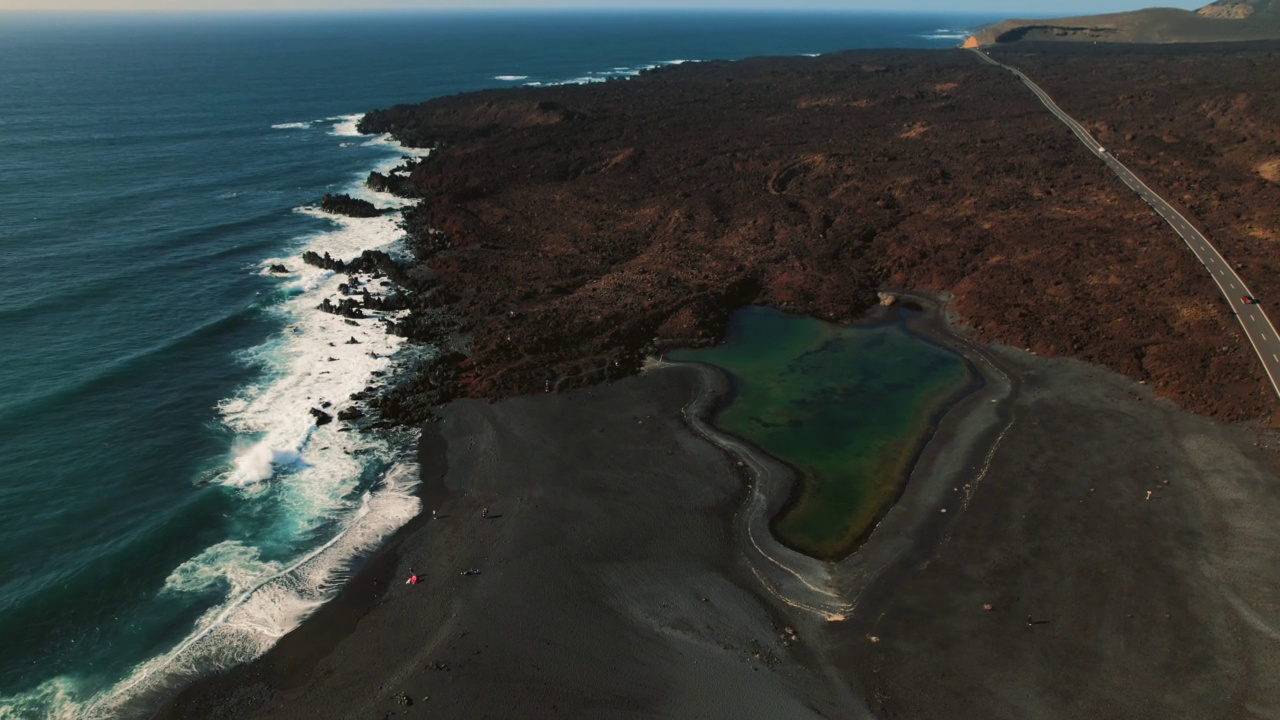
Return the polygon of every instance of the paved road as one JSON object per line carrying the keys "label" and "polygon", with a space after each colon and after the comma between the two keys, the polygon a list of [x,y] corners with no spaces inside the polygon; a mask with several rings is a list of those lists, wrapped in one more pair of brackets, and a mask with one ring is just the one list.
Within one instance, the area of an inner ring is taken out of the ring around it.
{"label": "paved road", "polygon": [[1179,235],[1214,279],[1242,326],[1278,395],[1280,390],[1277,379],[1280,375],[1280,335],[1259,305],[1244,303],[1242,296],[1253,297],[1253,293],[1220,253],[1199,230],[1111,154],[1076,121],[1063,111],[1043,90],[1017,69],[996,61],[980,49],[972,49],[983,61],[1009,71],[1034,93],[1044,106],[1071,130],[1091,152],[1097,156],[1129,187],[1142,197]]}

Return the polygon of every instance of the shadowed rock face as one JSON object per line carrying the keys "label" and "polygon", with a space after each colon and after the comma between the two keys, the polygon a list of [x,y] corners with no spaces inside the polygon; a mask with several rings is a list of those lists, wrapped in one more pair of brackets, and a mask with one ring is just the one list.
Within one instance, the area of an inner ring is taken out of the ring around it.
{"label": "shadowed rock face", "polygon": [[1280,38],[1280,7],[1275,6],[1272,0],[1220,0],[1194,11],[1166,8],[1151,8],[1129,12],[1051,19],[1011,19],[983,29],[966,41],[966,47],[1028,41],[1120,42],[1153,43],[1242,41]]}
{"label": "shadowed rock face", "polygon": [[[1213,283],[1171,230],[1046,112],[1012,76],[960,51],[860,51],[823,56],[690,64],[649,73],[630,81],[475,93],[371,112],[361,124],[365,132],[388,132],[411,144],[441,147],[394,181],[399,191],[422,200],[405,218],[417,264],[404,274],[428,279],[415,312],[449,315],[470,337],[466,355],[415,386],[487,398],[600,382],[635,370],[650,345],[718,339],[730,311],[753,301],[842,321],[856,318],[884,288],[907,287],[952,294],[951,311],[980,337],[1051,355],[1074,355],[1144,380],[1191,409],[1225,418],[1259,417],[1275,405],[1262,371]],[[1118,59],[1072,58],[1101,97],[1140,94],[1162,84],[1163,59],[1142,57],[1111,73]],[[1221,77],[1240,83],[1257,72],[1255,60],[1204,50]],[[1150,118],[1153,130],[1191,139],[1204,125],[1170,115]],[[1233,91],[1222,83],[1191,88],[1187,102],[1214,102]]]}

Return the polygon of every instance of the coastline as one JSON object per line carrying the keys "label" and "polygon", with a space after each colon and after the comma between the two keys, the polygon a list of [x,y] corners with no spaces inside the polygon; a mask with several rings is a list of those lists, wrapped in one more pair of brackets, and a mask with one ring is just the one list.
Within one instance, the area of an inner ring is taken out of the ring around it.
{"label": "coastline", "polygon": [[[723,707],[725,701],[703,687],[719,687],[740,700],[742,713],[765,707],[787,716],[818,717],[840,714],[850,699],[830,700],[804,649],[778,639],[789,621],[752,591],[753,580],[738,563],[727,523],[741,500],[740,476],[719,450],[689,435],[679,413],[698,389],[696,375],[669,367],[600,388],[514,399],[493,405],[467,399],[449,404],[424,434],[424,450],[443,438],[449,463],[436,521],[426,514],[404,529],[343,591],[342,607],[314,616],[257,662],[243,669],[192,685],[156,717],[311,716],[329,706],[357,714],[425,705],[432,712],[463,716],[503,710],[537,718],[581,711],[608,717],[648,716],[649,709],[667,708],[664,714],[687,717]],[[537,485],[515,485],[513,473],[550,470]],[[402,584],[410,564],[426,579],[416,587]],[[473,565],[483,572],[470,578],[458,572]],[[548,434],[557,438],[544,456],[541,451]],[[304,647],[322,656],[301,660]],[[339,684],[329,675],[339,668],[345,676]]]}
{"label": "coastline", "polygon": [[[1114,708],[1099,717],[1157,717],[1142,708],[1195,713],[1219,708],[1220,697],[1160,669],[1206,662],[1217,681],[1236,674],[1234,703],[1259,703],[1278,681],[1258,668],[1267,636],[1238,641],[1242,627],[1280,628],[1280,620],[1258,603],[1279,585],[1257,540],[1277,536],[1264,519],[1280,509],[1267,452],[1246,446],[1250,430],[1190,415],[1123,377],[1070,360],[1049,360],[1005,348],[976,346],[946,324],[941,309],[922,314],[918,331],[955,344],[988,380],[944,415],[900,496],[859,552],[834,565],[800,556],[774,541],[767,520],[788,492],[786,467],[731,437],[705,442],[699,424],[716,399],[715,372],[666,365],[606,386],[485,403],[455,400],[422,435],[424,508],[438,510],[441,520],[420,516],[395,535],[332,602],[252,665],[189,686],[156,717],[308,717],[336,707],[348,714],[433,712],[457,717],[518,712],[524,716],[691,717],[711,713],[805,717],[1060,717],[1077,707]],[[1214,438],[1213,453],[1232,460],[1230,484],[1183,456],[1176,485],[1157,485],[1159,502],[1144,502],[1135,468],[1172,452],[1170,444]],[[1182,507],[1187,501],[1244,503],[1223,493],[1248,489],[1252,553],[1209,575],[1187,569],[1221,564],[1235,530]],[[1149,622],[1168,603],[1202,607],[1156,629]],[[410,565],[425,576],[424,585],[402,585]],[[1143,622],[1094,621],[1138,611]],[[1041,464],[1047,455],[1066,456],[1061,468]],[[1216,649],[1162,654],[1173,646]],[[1103,435],[1080,417],[1102,418]],[[1090,512],[1082,504],[1093,497],[1106,503]],[[471,565],[483,571],[473,578],[457,574]],[[1134,520],[1168,506],[1176,512]],[[1133,433],[1151,436],[1135,450]],[[1135,682],[1103,681],[1115,674]]]}
{"label": "coastline", "polygon": [[[645,74],[629,84],[468,92],[521,72],[535,85],[559,75],[555,62],[605,68],[602,52],[657,52],[628,19],[577,24],[569,37],[599,38],[621,29],[620,43],[570,43],[573,53],[536,55],[536,39],[503,44],[497,56],[476,42],[502,23],[474,23],[466,32],[425,21],[348,24],[376,51],[325,73],[327,92],[309,91],[273,69],[326,59],[323,45],[294,43],[294,60],[235,52],[248,26],[200,33],[210,52],[189,53],[165,70],[174,87],[211,67],[227,92],[212,111],[155,123],[157,102],[189,106],[189,92],[149,98],[111,83],[88,83],[77,93],[21,81],[14,96],[41,131],[17,151],[46,176],[59,133],[84,139],[84,123],[109,133],[125,117],[139,130],[117,143],[92,143],[93,168],[124,160],[110,184],[79,174],[75,192],[14,194],[23,227],[85,259],[58,283],[15,294],[35,311],[14,319],[36,348],[85,334],[106,338],[50,356],[59,367],[82,367],[88,374],[49,383],[37,350],[15,364],[10,466],[17,475],[8,547],[15,567],[4,592],[9,656],[0,716],[138,716],[212,667],[229,668],[274,646],[305,617],[334,605],[326,630],[281,658],[276,676],[305,681],[400,588],[401,554],[390,552],[348,609],[334,598],[423,507],[414,460],[421,420],[434,405],[422,387],[462,377],[464,395],[492,400],[614,379],[664,337],[713,340],[723,311],[750,298],[843,322],[862,312],[867,289],[890,285],[956,293],[951,306],[974,338],[1115,370],[1196,412],[1231,423],[1255,417],[1262,425],[1276,405],[1232,313],[1189,274],[1202,271],[1164,225],[1079,148],[1024,90],[987,66],[968,71],[948,57],[882,52],[710,64]],[[1100,667],[1123,665],[1095,623],[1119,623],[1113,607],[1160,629],[1189,610],[1194,625],[1209,617],[1247,639],[1276,637],[1276,598],[1240,581],[1237,557],[1275,546],[1266,529],[1242,536],[1243,519],[1276,509],[1250,469],[1273,436],[1250,425],[1199,424],[1157,405],[1145,389],[996,347],[990,351],[1024,384],[994,427],[957,420],[955,432],[989,432],[986,456],[956,447],[940,461],[959,483],[936,477],[937,503],[893,516],[877,532],[885,558],[869,581],[843,578],[856,606],[842,624],[815,625],[864,649],[869,633],[946,660],[998,668],[937,619],[991,603],[1001,623],[1066,599],[1094,607],[1078,588],[1185,596],[1165,570],[1181,562],[1180,575],[1226,588],[1159,617],[1106,596],[1094,614],[1066,618]],[[1272,263],[1249,230],[1268,224],[1276,193],[1268,119],[1256,74],[1268,46],[1006,51],[1194,223],[1208,229],[1250,286],[1266,288]],[[322,192],[364,186],[367,165],[383,159],[386,138],[356,137],[353,117],[334,114],[394,100],[466,95],[420,106],[413,119],[479,111],[480,139],[441,153],[439,169],[419,174],[426,197],[445,196],[477,224],[451,228],[456,245],[410,268],[411,254],[387,250],[417,277],[450,281],[434,298],[473,313],[428,335],[456,331],[478,354],[430,367],[430,348],[391,357],[345,321],[314,312],[322,299],[284,277],[299,247],[330,224],[302,207]],[[355,364],[422,412],[391,435],[311,422],[365,411],[367,422],[382,425],[366,407],[347,407]],[[61,68],[114,78],[116,66],[171,42],[173,27],[138,33],[132,52],[82,60],[118,45],[107,27],[70,55],[46,45],[46,62],[31,63],[29,81]],[[653,53],[652,57],[722,57],[705,49],[727,36],[756,55],[786,40],[772,21],[744,33],[691,27],[700,55]],[[802,43],[872,38],[874,28],[806,17]],[[224,403],[260,395],[283,400],[242,417],[274,425],[223,426]],[[504,105],[562,103],[557,124],[525,126]],[[233,460],[275,475],[247,490],[217,487]],[[48,113],[61,96],[122,114]],[[163,312],[118,313],[122,285]],[[789,622],[797,610],[772,596],[746,563],[749,584]],[[195,171],[189,164],[144,163],[209,145]],[[288,308],[328,320],[339,334],[320,338]],[[1130,686],[1162,678],[1164,669],[1136,660]],[[869,686],[845,679],[857,663],[821,663],[867,699]],[[1178,663],[1178,653],[1140,638],[1133,646]],[[386,355],[418,388],[368,361]],[[899,678],[890,694],[938,695]],[[1248,697],[1246,682],[1215,677],[1232,697]],[[1224,711],[1279,716],[1265,701]],[[1216,647],[1202,627],[1173,639]],[[1237,661],[1237,675],[1267,679],[1273,672]],[[1206,477],[1236,484],[1243,508]],[[439,486],[446,491],[448,450],[442,435]],[[1099,513],[1084,493],[1113,493]],[[1145,518],[1145,503],[1181,516]],[[1195,122],[1202,109],[1230,123]],[[901,648],[875,647],[890,665]],[[423,43],[420,29],[439,33],[440,43]],[[981,642],[992,628],[967,625]]]}
{"label": "coastline", "polygon": [[[778,542],[769,529],[770,521],[790,495],[794,470],[737,438],[723,435],[708,424],[710,414],[729,389],[721,373],[703,365],[662,364],[616,385],[638,385],[631,395],[681,398],[663,424],[668,433],[704,446],[701,451],[719,459],[718,482],[736,487],[737,499],[723,499],[714,514],[724,531],[717,543],[743,566],[733,582],[755,601],[772,606],[771,613],[794,613],[773,622],[768,636],[785,627],[801,628],[807,637],[829,620],[841,620],[852,608],[847,587],[836,589],[838,577],[861,552],[835,564],[801,555]],[[444,427],[482,409],[501,414],[500,405],[544,401],[536,396],[487,405],[477,401],[456,401],[445,408],[445,422],[425,424],[418,451],[423,513],[395,533],[386,544],[367,559],[335,599],[325,605],[260,658],[250,663],[191,683],[169,699],[155,718],[199,718],[258,712],[268,716],[289,716],[278,700],[296,688],[308,686],[319,663],[350,651],[338,649],[367,617],[387,611],[383,607],[396,601],[415,549],[436,528],[465,506],[471,515],[484,506],[473,496],[479,488],[460,486],[450,462],[450,445]],[[970,358],[971,346],[949,332],[931,296],[918,294],[911,297],[925,303],[925,309],[907,319],[910,331]],[[923,447],[916,463],[932,448],[945,425],[962,423],[963,405],[992,384],[972,361],[982,385],[945,410],[936,428]],[[562,395],[570,403],[578,396],[592,397],[613,393],[613,386],[575,390]],[[814,678],[827,672],[811,660],[802,663]],[[432,524],[432,509],[443,518]],[[850,694],[843,701],[859,705]],[[874,309],[865,320],[874,321]],[[612,409],[627,413],[626,406]]]}
{"label": "coastline", "polygon": [[443,480],[447,467],[443,441],[433,424],[426,424],[418,442],[417,454],[420,477],[418,492],[424,511],[394,532],[380,547],[367,555],[338,593],[262,655],[245,664],[190,681],[169,695],[152,718],[219,718],[251,711],[266,702],[277,689],[291,686],[291,679],[309,671],[318,659],[330,653],[339,642],[349,634],[361,619],[380,605],[394,584],[397,569],[401,563],[401,546],[410,537],[421,530],[431,515],[425,510],[443,502],[446,495]]}

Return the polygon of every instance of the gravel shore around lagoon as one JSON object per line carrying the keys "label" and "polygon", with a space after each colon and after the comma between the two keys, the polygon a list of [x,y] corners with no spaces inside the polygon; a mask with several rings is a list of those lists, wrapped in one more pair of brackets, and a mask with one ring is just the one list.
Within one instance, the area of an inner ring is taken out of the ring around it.
{"label": "gravel shore around lagoon", "polygon": [[[361,570],[340,596],[256,663],[193,685],[171,701],[160,717],[811,717],[846,718],[1277,717],[1280,709],[1280,575],[1269,552],[1280,542],[1280,495],[1270,432],[1190,415],[1119,375],[1070,360],[1048,360],[1006,349],[971,348],[926,313],[913,329],[965,351],[988,382],[945,415],[898,502],[862,549],[837,565],[804,559],[768,536],[768,516],[784,500],[790,479],[786,467],[732,438],[708,443],[704,419],[721,387],[713,370],[666,364],[612,385],[487,403],[456,400],[423,433],[424,512]],[[404,585],[412,568],[422,580]]]}

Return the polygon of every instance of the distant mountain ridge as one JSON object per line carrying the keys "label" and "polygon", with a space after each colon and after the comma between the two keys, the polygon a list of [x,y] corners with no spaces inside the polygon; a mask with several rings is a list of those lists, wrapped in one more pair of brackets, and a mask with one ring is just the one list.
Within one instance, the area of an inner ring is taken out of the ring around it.
{"label": "distant mountain ridge", "polygon": [[1155,43],[1241,41],[1280,38],[1280,0],[1218,0],[1195,11],[1168,8],[1150,8],[1127,12],[1049,19],[1009,19],[983,29],[966,39],[964,47],[973,47],[1023,41],[1116,42]]}

